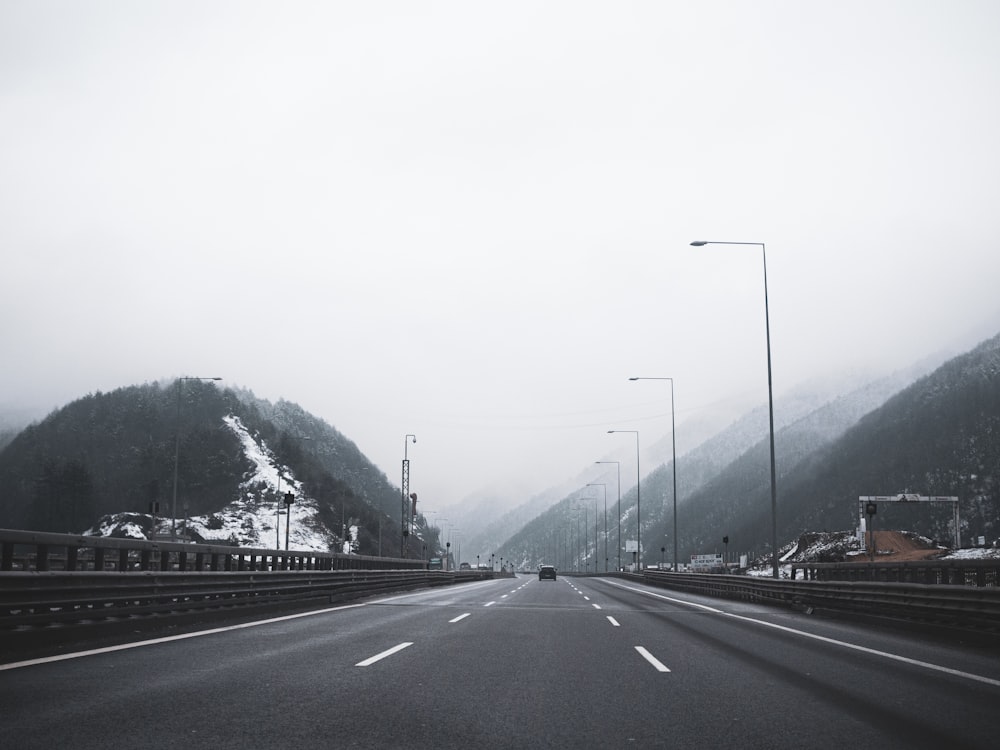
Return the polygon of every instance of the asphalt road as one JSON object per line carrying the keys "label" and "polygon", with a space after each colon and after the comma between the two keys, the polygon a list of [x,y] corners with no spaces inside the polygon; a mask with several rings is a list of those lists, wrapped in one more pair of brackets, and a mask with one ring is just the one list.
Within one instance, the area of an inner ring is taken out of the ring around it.
{"label": "asphalt road", "polygon": [[556,582],[521,576],[380,598],[318,612],[118,647],[100,653],[0,665],[0,745],[12,748],[446,748],[994,748],[1000,745],[1000,644],[967,645],[736,602],[692,596],[615,579],[561,577]]}

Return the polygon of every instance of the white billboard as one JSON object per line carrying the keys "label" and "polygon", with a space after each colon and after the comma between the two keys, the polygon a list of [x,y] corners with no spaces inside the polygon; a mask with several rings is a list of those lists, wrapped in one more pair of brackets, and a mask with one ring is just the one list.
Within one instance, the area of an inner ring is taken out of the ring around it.
{"label": "white billboard", "polygon": [[696,571],[723,567],[723,558],[721,554],[699,554],[695,555],[691,555],[690,564],[691,569]]}

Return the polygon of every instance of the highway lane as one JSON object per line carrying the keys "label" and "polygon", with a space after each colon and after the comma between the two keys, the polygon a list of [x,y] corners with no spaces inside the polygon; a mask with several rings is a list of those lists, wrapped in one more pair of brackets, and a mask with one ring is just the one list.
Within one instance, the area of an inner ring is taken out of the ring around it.
{"label": "highway lane", "polygon": [[[763,606],[694,596],[620,581],[592,582],[595,590],[611,589],[605,607],[635,625],[637,637],[673,671],[683,689],[664,697],[676,727],[709,733],[721,743],[739,747],[848,747],[857,745],[891,747],[993,747],[1000,724],[992,707],[1000,693],[1000,659],[996,648],[962,647],[901,634],[893,631],[822,619]],[[706,702],[720,707],[714,718],[701,707]]]}
{"label": "highway lane", "polygon": [[615,579],[561,577],[555,582],[524,576],[378,598],[328,611],[75,658],[0,669],[0,734],[18,748],[172,747],[252,748],[278,745],[321,748],[586,747],[605,746],[777,748],[790,747],[993,747],[1000,724],[994,713],[1000,697],[1000,658],[996,650],[959,646],[737,602],[691,596]]}

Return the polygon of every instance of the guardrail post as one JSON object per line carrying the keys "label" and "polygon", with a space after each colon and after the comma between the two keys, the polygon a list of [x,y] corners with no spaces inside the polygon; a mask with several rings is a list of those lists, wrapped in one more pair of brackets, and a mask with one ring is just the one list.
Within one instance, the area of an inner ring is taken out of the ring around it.
{"label": "guardrail post", "polygon": [[66,571],[76,571],[78,564],[78,554],[79,548],[75,545],[67,545],[67,552]]}
{"label": "guardrail post", "polygon": [[103,547],[99,546],[94,548],[94,570],[96,571],[103,572],[105,564],[105,551]]}
{"label": "guardrail post", "polygon": [[49,571],[49,546],[45,544],[38,544],[36,548],[36,570],[44,572]]}
{"label": "guardrail post", "polygon": [[166,571],[170,570],[170,552],[165,550],[161,550],[160,555],[159,571]]}

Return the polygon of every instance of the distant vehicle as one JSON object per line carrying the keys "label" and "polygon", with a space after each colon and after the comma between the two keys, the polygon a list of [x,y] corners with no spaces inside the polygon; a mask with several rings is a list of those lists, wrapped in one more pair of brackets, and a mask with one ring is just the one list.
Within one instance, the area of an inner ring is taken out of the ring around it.
{"label": "distant vehicle", "polygon": [[539,580],[551,579],[552,580],[557,580],[556,568],[551,565],[543,565],[539,567]]}
{"label": "distant vehicle", "polygon": [[460,570],[471,570],[471,564],[467,562],[462,562],[459,567]]}

